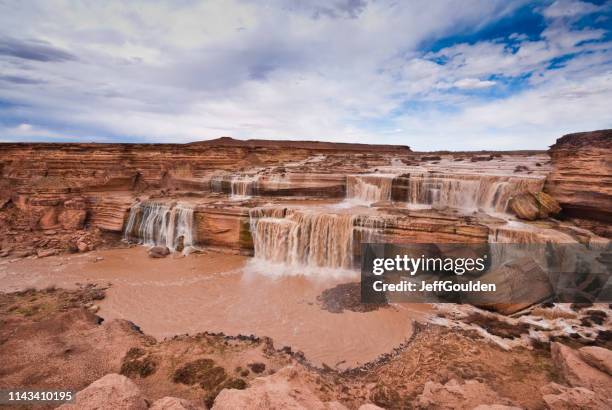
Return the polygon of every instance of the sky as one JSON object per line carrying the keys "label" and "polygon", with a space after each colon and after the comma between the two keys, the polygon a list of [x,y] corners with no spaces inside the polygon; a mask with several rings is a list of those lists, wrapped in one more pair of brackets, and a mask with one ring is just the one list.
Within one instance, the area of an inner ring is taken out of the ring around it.
{"label": "sky", "polygon": [[416,150],[545,149],[564,133],[612,128],[612,1],[411,0],[322,0],[132,1],[0,0],[0,141],[95,142],[188,142],[220,137],[333,141],[408,145]]}

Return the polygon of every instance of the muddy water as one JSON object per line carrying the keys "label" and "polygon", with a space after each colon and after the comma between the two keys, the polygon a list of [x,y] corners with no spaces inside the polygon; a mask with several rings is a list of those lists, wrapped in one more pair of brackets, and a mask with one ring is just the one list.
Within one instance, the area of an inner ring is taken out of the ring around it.
{"label": "muddy water", "polygon": [[248,257],[218,254],[197,254],[179,258],[149,259],[143,246],[134,248],[98,251],[85,254],[0,262],[0,291],[13,291],[30,287],[40,288],[51,285],[62,287],[74,287],[76,283],[112,283],[99,313],[105,320],[120,318],[130,320],[140,326],[143,331],[159,339],[185,333],[193,334],[205,330],[230,334],[252,334],[271,337],[277,347],[287,346],[303,351],[307,358],[317,364],[325,363],[333,367],[346,368],[372,360],[395,347],[412,334],[412,320],[425,320],[428,309],[422,305],[401,305],[366,313],[349,312],[331,313],[321,309],[315,298],[325,289],[347,281],[346,277],[333,277],[273,276],[264,271],[266,267],[250,266],[245,268]]}

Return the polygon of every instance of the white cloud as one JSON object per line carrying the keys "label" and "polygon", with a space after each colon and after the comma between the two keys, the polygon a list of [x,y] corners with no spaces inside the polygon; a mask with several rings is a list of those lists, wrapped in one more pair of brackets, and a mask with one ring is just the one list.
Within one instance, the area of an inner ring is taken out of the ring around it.
{"label": "white cloud", "polygon": [[[573,30],[548,11],[549,26],[540,40],[531,41],[519,31],[512,36],[518,51],[496,40],[454,45],[434,53],[421,53],[418,48],[434,39],[491,23],[520,6],[522,2],[468,0],[459,7],[449,1],[381,2],[326,1],[311,3],[275,0],[267,7],[252,1],[205,2],[74,2],[58,1],[0,4],[0,39],[42,40],[57,61],[50,62],[0,55],[0,89],[3,100],[15,103],[3,108],[0,118],[17,118],[53,138],[66,137],[101,140],[110,136],[151,140],[183,142],[226,135],[242,138],[279,138],[374,142],[409,143],[419,149],[443,148],[445,144],[458,147],[496,148],[498,138],[519,149],[524,143],[546,145],[535,137],[539,132],[557,136],[563,130],[576,126],[591,128],[610,121],[610,114],[585,108],[608,94],[589,94],[583,84],[606,85],[610,43],[582,43],[603,37],[603,30]],[[460,90],[504,89],[506,79],[533,71],[526,93],[495,101],[485,101]],[[561,70],[546,70],[550,60],[568,53],[583,53]],[[5,127],[0,132],[2,138],[29,138],[26,134]],[[538,114],[550,124],[532,118],[522,124],[521,107]],[[551,96],[562,91],[565,109]],[[489,116],[499,116],[500,122],[490,121]]]}
{"label": "white cloud", "polygon": [[485,80],[480,80],[476,78],[464,78],[453,83],[454,87],[462,89],[477,89],[488,88],[493,86],[497,83],[495,81]]}

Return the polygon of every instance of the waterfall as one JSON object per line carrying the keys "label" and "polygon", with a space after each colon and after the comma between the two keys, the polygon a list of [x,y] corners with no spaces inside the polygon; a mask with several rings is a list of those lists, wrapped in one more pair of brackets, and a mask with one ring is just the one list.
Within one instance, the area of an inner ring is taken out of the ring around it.
{"label": "waterfall", "polygon": [[369,174],[367,175],[348,175],[346,183],[347,188],[347,199],[366,204],[370,204],[381,201],[387,201],[391,199],[391,190],[394,175],[374,174]]}
{"label": "waterfall", "polygon": [[472,211],[481,209],[485,211],[501,213],[505,212],[511,196],[521,192],[537,190],[541,189],[542,180],[536,179],[518,178],[499,176],[448,175],[435,173],[412,173],[398,178],[397,185],[404,189],[404,199],[407,203],[415,205],[429,205],[433,207],[448,207],[468,210]]}
{"label": "waterfall", "polygon": [[194,215],[192,206],[184,204],[177,204],[174,206],[157,202],[144,202],[135,204],[131,207],[130,212],[124,233],[124,239],[127,241],[135,241],[150,246],[155,246],[160,245],[168,247],[172,251],[180,251],[194,245]]}
{"label": "waterfall", "polygon": [[259,179],[260,175],[216,175],[211,178],[210,183],[211,189],[213,192],[226,193],[230,194],[230,197],[234,199],[243,199],[248,198],[253,195]]}
{"label": "waterfall", "polygon": [[251,232],[254,244],[255,258],[296,267],[319,267],[349,269],[353,267],[353,239],[355,215],[327,213],[279,208],[255,208],[250,211]]}

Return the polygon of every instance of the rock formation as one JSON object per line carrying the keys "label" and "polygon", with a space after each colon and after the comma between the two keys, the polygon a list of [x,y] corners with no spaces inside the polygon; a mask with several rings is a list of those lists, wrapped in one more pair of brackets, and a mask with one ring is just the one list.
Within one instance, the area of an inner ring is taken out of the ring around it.
{"label": "rock formation", "polygon": [[606,236],[611,236],[610,225],[612,221],[612,130],[597,131],[569,134],[559,138],[549,151],[551,157],[553,169],[546,181],[545,191],[558,201],[563,209],[563,214],[569,217],[587,221],[587,226],[595,226],[598,232]]}

